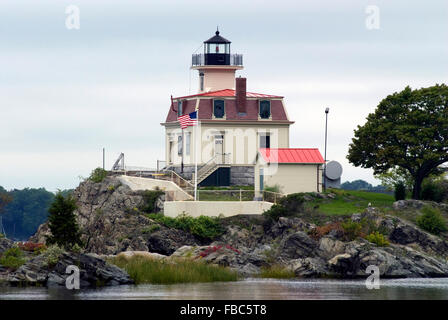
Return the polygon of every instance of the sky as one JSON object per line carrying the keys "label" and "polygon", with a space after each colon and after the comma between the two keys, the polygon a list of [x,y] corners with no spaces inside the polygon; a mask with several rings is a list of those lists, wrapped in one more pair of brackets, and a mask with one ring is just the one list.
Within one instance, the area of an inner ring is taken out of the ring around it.
{"label": "sky", "polygon": [[[353,167],[346,159],[353,132],[386,96],[410,86],[417,88],[448,82],[448,4],[447,0],[407,1],[403,0],[273,1],[171,1],[111,0],[103,1],[27,0],[1,0],[0,8],[0,185],[6,188],[44,187],[52,191],[76,187],[94,168],[102,165],[102,147],[106,149],[106,168],[110,168],[120,153],[124,152],[127,165],[155,168],[157,160],[164,160],[164,130],[159,124],[165,120],[170,103],[170,95],[179,96],[196,93],[198,72],[190,69],[192,53],[201,51],[202,42],[212,37],[218,25],[222,36],[232,41],[232,52],[244,54],[244,69],[237,74],[247,77],[247,91],[284,96],[289,118],[295,122],[290,131],[290,147],[317,147],[324,151],[325,108],[329,106],[327,159],[339,161],[343,166],[343,181],[362,179],[377,185],[371,170]],[[79,29],[67,29],[67,9],[72,4],[79,9]]]}

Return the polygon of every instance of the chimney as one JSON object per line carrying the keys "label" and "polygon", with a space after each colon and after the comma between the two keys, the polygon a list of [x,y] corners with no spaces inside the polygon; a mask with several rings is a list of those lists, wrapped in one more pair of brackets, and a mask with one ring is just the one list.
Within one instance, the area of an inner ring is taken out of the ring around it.
{"label": "chimney", "polygon": [[241,76],[235,79],[236,83],[235,87],[236,87],[235,93],[236,99],[236,105],[238,113],[241,113],[246,114],[246,78],[241,78]]}

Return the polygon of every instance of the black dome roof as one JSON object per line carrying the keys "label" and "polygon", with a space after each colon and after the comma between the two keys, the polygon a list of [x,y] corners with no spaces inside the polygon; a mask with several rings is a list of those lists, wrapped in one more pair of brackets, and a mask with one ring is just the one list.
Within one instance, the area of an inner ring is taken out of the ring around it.
{"label": "black dome roof", "polygon": [[206,41],[203,42],[205,43],[230,43],[232,42],[228,40],[219,35],[219,31],[218,30],[215,32],[215,36],[212,37]]}

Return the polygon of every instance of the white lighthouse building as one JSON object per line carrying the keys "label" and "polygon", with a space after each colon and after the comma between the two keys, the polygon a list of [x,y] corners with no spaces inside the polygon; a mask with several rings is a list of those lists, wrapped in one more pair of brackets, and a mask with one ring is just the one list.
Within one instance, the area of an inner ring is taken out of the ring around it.
{"label": "white lighthouse building", "polygon": [[[256,93],[247,91],[247,79],[235,74],[243,68],[243,55],[231,53],[231,42],[222,37],[217,30],[215,35],[204,42],[203,53],[193,54],[191,68],[198,71],[199,90],[196,94],[172,98],[172,102],[165,120],[161,125],[165,127],[166,161],[166,168],[173,170],[188,180],[192,179],[196,161],[198,166],[197,183],[202,186],[254,185],[256,190],[261,190],[267,185],[275,184],[283,188],[285,193],[308,191],[321,191],[321,167],[323,163],[322,157],[317,149],[290,148],[289,129],[294,122],[289,119],[282,96],[276,94]],[[199,124],[197,128],[191,126],[182,130],[177,117],[196,111]],[[275,167],[275,170],[266,170]]]}

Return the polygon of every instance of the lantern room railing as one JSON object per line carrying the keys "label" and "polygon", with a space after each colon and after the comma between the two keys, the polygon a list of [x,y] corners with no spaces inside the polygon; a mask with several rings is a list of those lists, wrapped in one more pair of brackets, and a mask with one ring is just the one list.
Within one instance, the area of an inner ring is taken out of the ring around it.
{"label": "lantern room railing", "polygon": [[[192,66],[202,66],[206,65],[205,60],[206,62],[205,55],[206,54],[193,54],[192,57]],[[230,64],[227,65],[236,66],[242,66],[243,64],[243,55],[241,54],[229,54],[230,58]],[[214,55],[212,54],[207,54],[210,55]]]}

